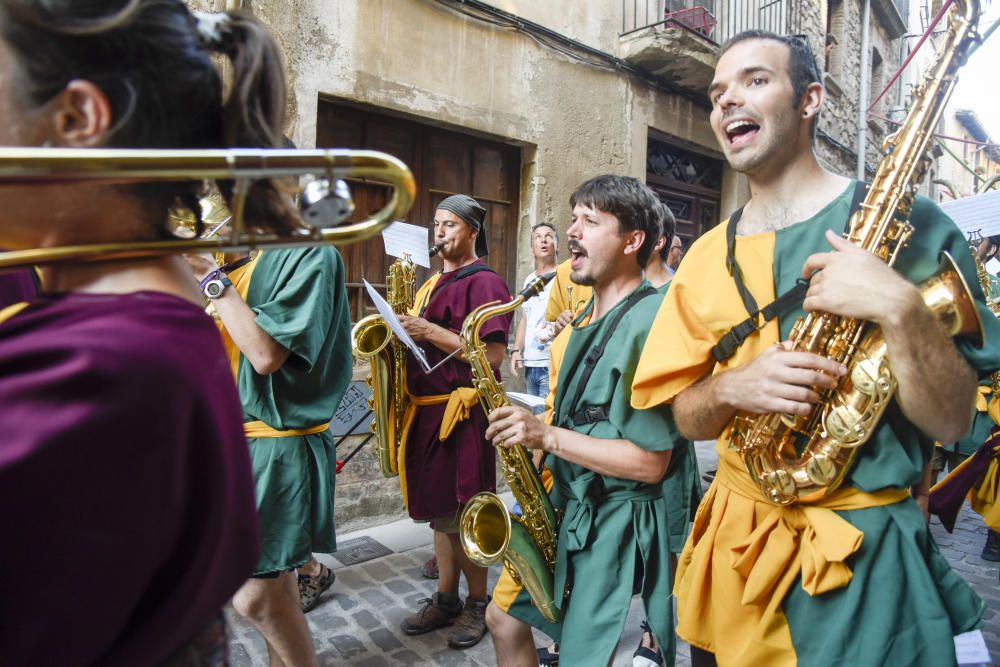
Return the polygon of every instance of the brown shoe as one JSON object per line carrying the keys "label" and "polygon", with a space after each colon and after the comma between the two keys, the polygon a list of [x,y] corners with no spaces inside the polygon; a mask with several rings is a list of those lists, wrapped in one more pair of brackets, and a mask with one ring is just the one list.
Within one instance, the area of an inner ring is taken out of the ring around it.
{"label": "brown shoe", "polygon": [[453,648],[463,649],[475,646],[483,637],[487,631],[485,617],[486,609],[489,602],[489,597],[483,600],[475,600],[467,597],[462,614],[453,622],[454,628],[448,635],[448,644]]}
{"label": "brown shoe", "polygon": [[415,635],[422,634],[447,625],[451,625],[454,619],[462,613],[462,603],[456,599],[453,606],[442,603],[440,592],[435,594],[430,598],[425,598],[420,601],[424,606],[416,613],[406,618],[401,624],[401,630],[408,635]]}

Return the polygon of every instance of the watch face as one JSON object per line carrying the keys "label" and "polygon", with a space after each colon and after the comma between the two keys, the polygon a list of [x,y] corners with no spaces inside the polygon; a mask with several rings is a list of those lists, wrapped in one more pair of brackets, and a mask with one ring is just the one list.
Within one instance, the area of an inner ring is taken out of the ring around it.
{"label": "watch face", "polygon": [[211,299],[215,299],[221,295],[225,288],[225,286],[221,280],[216,279],[210,281],[205,285],[204,292],[207,297]]}

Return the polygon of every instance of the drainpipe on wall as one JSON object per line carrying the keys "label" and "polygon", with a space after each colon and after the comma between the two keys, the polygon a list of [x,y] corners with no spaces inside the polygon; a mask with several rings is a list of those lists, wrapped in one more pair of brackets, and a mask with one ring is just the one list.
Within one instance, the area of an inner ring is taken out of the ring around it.
{"label": "drainpipe on wall", "polygon": [[870,24],[871,0],[865,0],[862,21],[862,33],[860,63],[860,83],[858,115],[857,162],[857,173],[856,178],[861,181],[866,180],[865,165],[867,134],[867,108],[869,103],[870,73]]}

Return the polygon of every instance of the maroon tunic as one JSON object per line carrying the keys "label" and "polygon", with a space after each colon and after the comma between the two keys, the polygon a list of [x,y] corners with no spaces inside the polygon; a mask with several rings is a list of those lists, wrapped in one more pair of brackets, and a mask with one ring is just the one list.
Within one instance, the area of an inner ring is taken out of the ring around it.
{"label": "maroon tunic", "polygon": [[14,665],[156,665],[200,632],[253,570],[258,554],[253,484],[242,426],[242,410],[217,330],[199,308],[176,297],[152,291],[123,295],[68,295],[37,298],[32,306],[0,325],[0,578],[0,663]]}
{"label": "maroon tunic", "polygon": [[[496,489],[495,450],[484,435],[488,423],[484,412],[478,404],[472,409],[469,419],[458,424],[445,442],[439,441],[439,431],[445,409],[443,404],[418,407],[410,430],[406,447],[406,474],[409,514],[414,519],[429,520],[454,514],[477,492]],[[509,301],[511,297],[506,285],[493,270],[483,270],[464,277],[456,277],[457,271],[441,274],[422,316],[429,321],[459,334],[466,316],[477,306],[493,301]],[[421,396],[450,394],[458,386],[472,387],[471,366],[453,358],[428,375],[412,357],[408,361],[408,386],[411,394]],[[507,314],[487,320],[479,335],[483,341],[505,343],[512,315]],[[422,345],[432,367],[448,355],[431,344]]]}

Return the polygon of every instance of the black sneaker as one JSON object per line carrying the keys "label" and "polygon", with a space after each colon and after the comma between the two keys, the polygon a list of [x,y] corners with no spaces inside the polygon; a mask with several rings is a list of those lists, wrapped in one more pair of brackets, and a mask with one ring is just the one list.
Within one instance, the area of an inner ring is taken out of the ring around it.
{"label": "black sneaker", "polygon": [[419,601],[423,606],[420,610],[405,619],[401,624],[401,630],[408,635],[416,635],[425,633],[444,626],[451,625],[454,619],[462,613],[462,604],[457,600],[453,606],[441,604],[441,593],[436,593],[430,598],[425,598]]}

